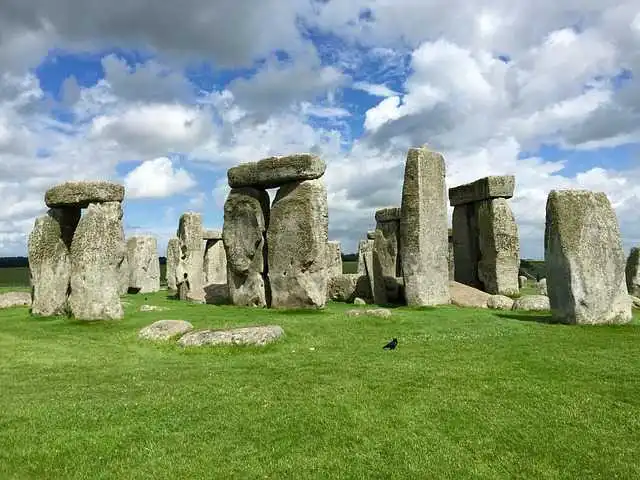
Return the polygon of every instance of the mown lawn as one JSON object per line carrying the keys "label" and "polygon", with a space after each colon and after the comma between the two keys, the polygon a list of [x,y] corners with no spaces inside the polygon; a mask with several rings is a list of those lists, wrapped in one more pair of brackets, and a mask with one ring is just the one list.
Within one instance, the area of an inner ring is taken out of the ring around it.
{"label": "mown lawn", "polygon": [[[626,327],[572,327],[540,323],[546,316],[444,307],[424,310],[394,309],[392,319],[348,318],[344,312],[353,306],[331,304],[324,312],[287,312],[182,304],[161,294],[127,296],[127,315],[123,321],[87,324],[63,319],[30,319],[26,307],[0,311],[0,479],[29,479],[344,478],[490,478],[581,479],[640,478],[640,318]],[[269,347],[187,349],[138,341],[137,330],[158,319],[187,319],[200,328],[279,323],[287,336]],[[164,312],[137,312],[142,302],[168,307]],[[400,340],[397,351],[383,351],[381,347],[394,336]]]}

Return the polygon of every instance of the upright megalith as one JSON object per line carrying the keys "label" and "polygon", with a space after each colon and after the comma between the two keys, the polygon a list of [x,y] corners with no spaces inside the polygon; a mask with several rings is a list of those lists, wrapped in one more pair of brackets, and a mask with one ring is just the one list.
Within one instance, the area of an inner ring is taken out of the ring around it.
{"label": "upright megalith", "polygon": [[319,308],[325,306],[327,291],[327,268],[326,247],[328,240],[328,208],[326,187],[321,179],[289,183],[280,187],[273,202],[267,234],[268,256],[268,274],[271,291],[271,307],[276,308]]}
{"label": "upright megalith", "polygon": [[455,265],[454,254],[453,235],[453,231],[450,227],[448,230],[448,256],[449,276],[449,280],[453,282],[455,275]]}
{"label": "upright megalith", "polygon": [[400,227],[401,209],[397,207],[390,207],[377,210],[375,214],[376,227],[372,253],[373,287],[374,302],[378,304],[384,304],[398,299],[398,291],[396,277],[401,276],[401,263],[399,254],[400,248]]}
{"label": "upright megalith", "polygon": [[124,295],[128,293],[129,289],[129,279],[130,275],[129,266],[127,255],[125,255],[121,263],[118,268],[119,285],[118,290],[120,295]]}
{"label": "upright megalith", "polygon": [[271,157],[255,162],[248,162],[229,169],[227,173],[229,186],[233,188],[252,187],[261,189],[276,188],[289,183],[317,179],[323,175],[326,169],[326,164],[322,159],[315,155],[304,153],[280,157]]}
{"label": "upright megalith", "polygon": [[327,275],[329,279],[343,274],[342,261],[341,249],[341,245],[339,241],[327,241],[327,252],[326,256],[327,260]]}
{"label": "upright megalith", "polygon": [[200,213],[192,212],[186,212],[180,217],[177,235],[179,240],[180,252],[180,257],[177,269],[176,282],[180,298],[199,303],[205,301],[205,294],[203,286],[203,272],[204,250],[202,218]]}
{"label": "upright megalith", "polygon": [[180,260],[180,241],[176,236],[168,240],[166,256],[166,280],[168,289],[173,291],[177,290],[177,270]]}
{"label": "upright megalith", "polygon": [[448,250],[446,190],[445,181],[445,162],[442,155],[423,147],[409,149],[405,167],[402,195],[400,227],[400,253],[407,306],[424,306],[450,303],[447,254]]}
{"label": "upright megalith", "polygon": [[210,238],[206,240],[203,266],[204,270],[204,283],[205,287],[210,285],[227,283],[227,260],[223,242],[221,236],[217,239]]}
{"label": "upright megalith", "polygon": [[266,243],[265,236],[267,227],[269,223],[269,197],[266,191],[249,187],[231,189],[224,206],[224,224],[222,233],[223,243],[226,252],[228,289],[231,303],[240,306],[267,307],[267,291],[265,283],[266,269]]}
{"label": "upright megalith", "polygon": [[631,304],[625,280],[625,260],[617,218],[609,201],[604,193],[579,190],[550,191],[546,204],[545,249],[545,264],[547,272],[547,288],[552,315],[555,321],[570,324],[592,324],[625,323],[631,320]]}
{"label": "upright megalith", "polygon": [[[365,259],[368,254],[372,253],[374,245],[375,237],[375,231],[367,233],[367,239],[360,240],[358,246],[358,258],[357,273],[360,275],[366,275],[366,270]],[[368,233],[372,233],[371,237],[370,239]]]}
{"label": "upright megalith", "polygon": [[518,277],[519,267],[519,241],[517,224],[507,201],[513,195],[515,184],[515,176],[491,176],[449,189],[449,203],[454,207],[453,216],[453,237],[454,277],[456,281],[485,291],[492,294],[511,295],[518,293],[519,289]]}
{"label": "upright megalith", "polygon": [[155,292],[160,290],[160,269],[159,258],[157,248],[157,241],[155,237],[148,235],[134,235],[127,239],[127,259],[129,267],[129,281],[128,288],[131,293],[148,293]]}
{"label": "upright megalith", "polygon": [[629,294],[636,297],[640,297],[640,247],[633,247],[631,250],[626,263],[626,267],[625,271],[627,288]]}
{"label": "upright megalith", "polygon": [[77,319],[88,320],[117,319],[122,318],[123,311],[119,296],[119,268],[125,257],[125,245],[122,221],[122,208],[119,201],[89,204],[75,231],[71,245],[71,271],[69,304],[72,315]]}

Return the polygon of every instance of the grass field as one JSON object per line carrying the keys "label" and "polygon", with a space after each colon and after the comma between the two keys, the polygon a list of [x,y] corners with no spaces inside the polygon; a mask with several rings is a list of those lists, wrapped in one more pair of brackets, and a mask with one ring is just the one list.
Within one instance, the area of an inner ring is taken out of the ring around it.
{"label": "grass field", "polygon": [[[167,298],[166,292],[128,297],[124,321],[87,324],[60,318],[30,319],[27,308],[0,310],[0,479],[351,478],[528,478],[545,479],[640,478],[640,355],[640,318],[625,327],[572,327],[540,323],[546,316],[445,307],[436,309],[394,308],[392,319],[348,318],[344,312],[353,306],[331,304],[323,312],[287,312],[185,304]],[[184,349],[138,341],[137,330],[157,319],[189,319],[197,328],[279,323],[287,332],[283,340],[266,347]],[[143,302],[167,307],[166,312],[137,312]],[[399,349],[389,352],[381,348],[391,337],[399,338]]]}

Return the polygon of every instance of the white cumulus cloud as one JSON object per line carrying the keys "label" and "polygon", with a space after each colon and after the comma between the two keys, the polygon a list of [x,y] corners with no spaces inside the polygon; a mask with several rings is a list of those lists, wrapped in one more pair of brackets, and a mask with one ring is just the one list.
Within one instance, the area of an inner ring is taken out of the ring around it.
{"label": "white cumulus cloud", "polygon": [[126,197],[131,198],[159,198],[171,196],[180,193],[184,193],[197,184],[194,178],[185,170],[181,168],[174,168],[172,161],[166,157],[160,157],[155,159],[145,161],[129,173],[125,178]]}

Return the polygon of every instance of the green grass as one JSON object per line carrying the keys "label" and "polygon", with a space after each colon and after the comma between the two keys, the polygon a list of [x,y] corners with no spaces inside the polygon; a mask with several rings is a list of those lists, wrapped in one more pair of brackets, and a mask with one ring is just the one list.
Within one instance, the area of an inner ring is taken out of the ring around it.
{"label": "green grass", "polygon": [[[506,478],[566,479],[585,478],[640,478],[640,355],[640,318],[625,327],[572,327],[540,323],[546,316],[448,307],[433,309],[394,308],[392,319],[349,318],[343,313],[352,306],[332,304],[323,312],[287,312],[186,304],[166,298],[166,292],[128,297],[125,320],[87,324],[59,318],[31,319],[25,307],[0,311],[0,479],[9,479],[332,478]],[[268,347],[182,349],[174,345],[158,345],[137,340],[137,330],[158,319],[189,319],[197,328],[279,323],[287,337]],[[143,302],[168,307],[166,312],[137,312]],[[388,353],[380,347],[393,336],[399,338],[399,349]]]}
{"label": "green grass", "polygon": [[348,274],[358,273],[357,272],[358,262],[356,261],[344,261],[343,264],[343,273]]}

